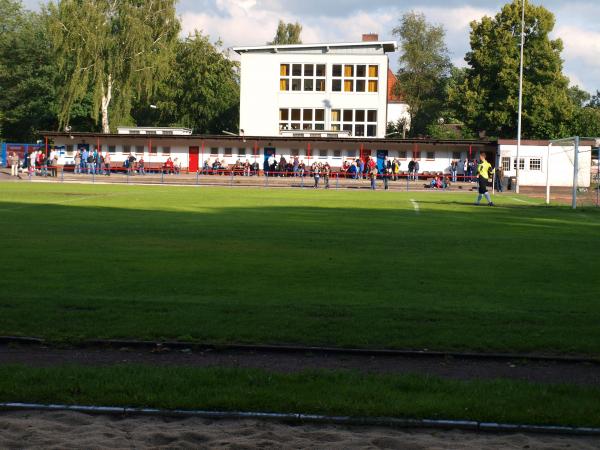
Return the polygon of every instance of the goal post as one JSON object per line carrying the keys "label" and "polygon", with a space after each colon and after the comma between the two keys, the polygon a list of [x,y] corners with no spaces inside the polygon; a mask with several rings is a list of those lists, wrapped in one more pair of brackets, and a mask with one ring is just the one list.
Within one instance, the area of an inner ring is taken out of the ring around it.
{"label": "goal post", "polygon": [[[560,160],[572,163],[572,178],[571,203],[572,209],[577,209],[578,205],[578,195],[581,189],[585,188],[586,193],[588,190],[588,179],[582,188],[580,180],[582,176],[581,157],[586,157],[583,169],[590,172],[583,176],[593,177],[593,165],[588,165],[592,160],[594,148],[600,147],[600,137],[586,137],[574,136],[550,141],[548,145],[546,159],[546,204],[550,204],[552,180],[551,169],[556,174],[559,170],[552,166],[554,161]],[[600,185],[596,185],[596,189],[600,189]],[[597,201],[595,206],[600,206]]]}

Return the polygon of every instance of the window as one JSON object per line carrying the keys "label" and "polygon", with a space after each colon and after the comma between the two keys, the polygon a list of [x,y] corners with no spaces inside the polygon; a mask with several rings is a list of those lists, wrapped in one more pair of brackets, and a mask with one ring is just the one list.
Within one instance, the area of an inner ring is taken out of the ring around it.
{"label": "window", "polygon": [[299,149],[292,149],[291,152],[291,156],[295,157],[300,156],[300,152]]}
{"label": "window", "polygon": [[152,155],[156,155],[157,153],[157,146],[152,145],[154,146],[151,147],[150,154]]}
{"label": "window", "polygon": [[246,148],[238,148],[238,156],[243,157],[247,156],[246,155]]}
{"label": "window", "polygon": [[123,145],[122,149],[122,153],[127,154],[131,152],[131,146],[129,145]]}
{"label": "window", "polygon": [[358,136],[377,137],[377,110],[358,110],[346,109],[342,110],[338,109],[333,109],[331,112],[331,131],[338,131],[342,130],[347,131],[354,136]]}
{"label": "window", "polygon": [[462,155],[461,156],[461,152],[453,152],[453,154],[452,159],[455,160],[460,160]]}
{"label": "window", "polygon": [[301,92],[299,91],[310,92],[321,92],[325,91],[326,81],[326,64],[280,64],[280,91],[285,92],[290,91]]}
{"label": "window", "polygon": [[510,162],[511,158],[509,157],[502,157],[501,162],[503,171],[510,171]]}
{"label": "window", "polygon": [[150,135],[155,135],[157,134],[156,131],[152,130],[147,130],[145,134]]}
{"label": "window", "polygon": [[417,152],[413,151],[412,154],[414,160],[421,160],[421,152]]}
{"label": "window", "polygon": [[427,160],[433,161],[434,159],[435,161],[435,152],[427,152]]}
{"label": "window", "polygon": [[225,148],[224,151],[224,156],[227,157],[231,157],[232,155],[232,148]]}
{"label": "window", "polygon": [[541,171],[541,159],[539,158],[531,158],[529,162],[529,170],[534,171]]}
{"label": "window", "polygon": [[407,158],[407,152],[405,151],[399,151],[398,154],[399,154],[399,158],[403,160],[406,160]]}
{"label": "window", "polygon": [[375,65],[368,65],[360,64],[356,65],[346,64],[334,64],[332,72],[332,92],[338,92],[377,93],[379,85],[379,66]]}
{"label": "window", "polygon": [[171,153],[171,147],[169,146],[163,146],[162,149],[162,154],[165,155],[170,155]]}
{"label": "window", "polygon": [[334,150],[333,154],[334,158],[339,159],[342,157],[342,151],[340,150]]}
{"label": "window", "polygon": [[109,145],[108,148],[108,152],[111,154],[115,154],[116,152],[116,146],[114,145]]}
{"label": "window", "polygon": [[357,151],[355,150],[347,150],[346,152],[346,156],[349,158],[355,158],[357,155]]}
{"label": "window", "polygon": [[279,128],[281,131],[288,130],[325,130],[325,109],[316,108],[318,109],[306,108],[302,109],[298,108],[284,108],[280,110]]}
{"label": "window", "polygon": [[[525,170],[525,160],[524,158],[520,158],[519,163],[519,170]],[[516,157],[513,161],[513,169],[516,170],[517,170],[517,161]]]}
{"label": "window", "polygon": [[140,131],[138,130],[130,130],[129,132],[130,134],[139,135],[140,133]]}
{"label": "window", "polygon": [[161,133],[164,135],[173,135],[173,131],[167,130],[166,130]]}
{"label": "window", "polygon": [[[145,147],[143,146],[136,146],[135,148],[136,154],[143,155],[145,152]],[[128,151],[127,154],[131,152],[129,151]],[[131,148],[130,149],[131,151]]]}
{"label": "window", "polygon": [[328,157],[328,151],[326,150],[319,150],[319,159],[327,159]]}
{"label": "window", "polygon": [[217,148],[212,148],[211,147],[210,152],[211,157],[214,157],[218,156],[219,149]]}

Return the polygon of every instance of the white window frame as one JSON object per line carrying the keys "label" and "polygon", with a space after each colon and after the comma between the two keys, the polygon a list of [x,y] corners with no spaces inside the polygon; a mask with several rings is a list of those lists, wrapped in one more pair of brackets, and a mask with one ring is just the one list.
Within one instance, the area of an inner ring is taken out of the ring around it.
{"label": "white window frame", "polygon": [[[323,63],[292,63],[284,62],[279,64],[279,92],[327,92],[327,64]],[[281,75],[281,66],[288,66],[288,75],[286,76]],[[293,90],[293,84],[296,79],[300,82],[300,90]],[[300,75],[293,75],[294,66],[300,66]],[[287,81],[287,90],[281,89],[281,81],[285,81]],[[306,89],[306,81],[312,81],[312,89]],[[318,66],[322,66],[323,70],[323,75],[317,75]],[[317,90],[317,85],[321,81],[323,86],[323,90]],[[307,69],[312,66],[312,75],[306,75]]]}
{"label": "white window frame", "polygon": [[[326,112],[325,108],[280,108],[279,113],[279,131],[325,131],[326,121]],[[300,111],[300,116],[299,120],[293,120],[292,113],[295,109]],[[317,120],[317,111],[321,111],[322,113],[323,120]],[[305,112],[307,112],[311,110],[311,119],[305,119]],[[282,119],[282,113],[287,110],[287,119]]]}
{"label": "white window frame", "polygon": [[[378,110],[374,109],[339,109],[335,108],[335,109],[330,110],[330,127],[332,131],[349,131],[352,136],[361,137],[377,137],[378,122],[377,122],[379,114]],[[362,111],[364,114],[364,121],[356,121],[357,111]],[[352,111],[352,121],[348,121],[344,120],[344,116],[347,111]],[[364,134],[357,134],[357,126],[364,126]],[[369,112],[375,112],[375,121],[369,121]],[[339,113],[339,121],[333,121],[334,111]],[[371,136],[368,132],[370,126],[374,127],[374,132]]]}
{"label": "white window frame", "polygon": [[[361,63],[357,64],[348,64],[336,63],[331,65],[331,79],[330,88],[331,92],[340,93],[356,93],[376,95],[380,93],[380,75],[381,69],[378,64]],[[357,71],[358,66],[365,66],[365,76],[358,76]],[[376,90],[373,92],[369,92],[369,81],[376,81]],[[371,67],[377,67],[377,76],[372,78],[369,74]],[[357,89],[358,81],[364,81],[365,85],[365,90],[363,91]],[[345,81],[351,81],[353,85],[351,90],[345,91]],[[334,68],[337,66],[341,66],[341,76],[334,75]],[[352,67],[352,76],[346,76],[346,67]],[[340,81],[341,85],[339,90],[333,88],[336,81]]]}

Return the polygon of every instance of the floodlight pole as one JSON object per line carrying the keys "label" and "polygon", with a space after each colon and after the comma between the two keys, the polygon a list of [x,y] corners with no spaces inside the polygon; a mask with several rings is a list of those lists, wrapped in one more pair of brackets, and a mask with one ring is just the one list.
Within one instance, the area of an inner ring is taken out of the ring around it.
{"label": "floodlight pole", "polygon": [[574,171],[573,180],[572,203],[572,207],[574,210],[577,209],[577,189],[578,185],[579,159],[579,149],[580,137],[576,135],[575,139],[574,158]]}
{"label": "floodlight pole", "polygon": [[550,203],[550,162],[551,148],[553,144],[554,143],[550,142],[547,149],[546,173],[546,204],[549,205]]}
{"label": "floodlight pole", "polygon": [[522,17],[520,59],[520,70],[519,87],[518,126],[517,149],[517,153],[516,157],[517,161],[516,168],[516,194],[520,193],[520,182],[519,178],[520,170],[520,154],[522,134],[522,119],[523,97],[523,88],[524,66],[524,56],[525,34],[525,0],[522,1]]}

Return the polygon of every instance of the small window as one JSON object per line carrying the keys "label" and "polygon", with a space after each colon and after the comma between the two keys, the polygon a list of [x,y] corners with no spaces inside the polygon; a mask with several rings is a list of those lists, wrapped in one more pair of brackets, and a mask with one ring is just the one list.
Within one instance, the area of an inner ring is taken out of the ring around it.
{"label": "small window", "polygon": [[114,145],[109,145],[108,148],[108,152],[111,154],[115,154],[116,152],[116,146]]}
{"label": "small window", "polygon": [[377,121],[377,111],[375,110],[369,110],[367,114],[367,121],[372,123],[376,123]]}
{"label": "small window", "polygon": [[[129,154],[131,151],[131,146],[129,145],[123,145],[122,153],[127,154]],[[136,152],[137,154],[137,151]]]}
{"label": "small window", "polygon": [[342,65],[335,64],[337,65],[333,65],[333,69],[332,73],[333,77],[341,77],[342,75]]}
{"label": "small window", "polygon": [[331,121],[334,122],[339,122],[341,117],[340,112],[340,110],[332,110],[331,113]]}
{"label": "small window", "polygon": [[286,109],[280,109],[280,120],[283,121],[288,121],[289,119],[289,111],[286,107]]}
{"label": "small window", "polygon": [[342,157],[342,151],[340,150],[334,150],[333,154],[334,158],[338,159]]}
{"label": "small window", "polygon": [[316,81],[316,85],[315,87],[317,92],[324,92],[326,83],[324,79],[317,79]]}
{"label": "small window", "polygon": [[139,135],[140,133],[140,131],[138,130],[130,130],[129,132],[130,134]]}
{"label": "small window", "polygon": [[[525,170],[525,158],[520,158],[519,165],[519,170]],[[513,161],[513,166],[514,170],[517,170],[517,161],[516,157]]]}
{"label": "small window", "polygon": [[210,152],[211,156],[211,157],[215,157],[218,156],[219,150],[218,148],[211,148]]}
{"label": "small window", "polygon": [[299,78],[295,78],[293,79],[292,80],[292,91],[301,91],[302,85],[302,80]]}
{"label": "small window", "polygon": [[413,159],[416,160],[421,160],[421,152],[412,152]]}
{"label": "small window", "polygon": [[365,136],[365,126],[361,124],[357,124],[355,127],[355,136]]}
{"label": "small window", "polygon": [[289,79],[281,79],[280,82],[280,91],[289,91],[290,87],[290,84]]}
{"label": "small window", "polygon": [[370,65],[369,68],[369,77],[372,78],[377,78],[378,76],[378,66],[376,65]]}
{"label": "small window", "polygon": [[292,75],[295,76],[302,76],[302,65],[300,64],[294,64],[292,67]]}
{"label": "small window", "polygon": [[144,134],[151,135],[155,135],[157,134],[155,130],[146,130],[146,133]]}
{"label": "small window", "polygon": [[375,125],[367,125],[367,136],[370,137],[376,137],[377,133],[377,126]]}
{"label": "small window", "polygon": [[378,91],[378,81],[374,80],[369,80],[368,85],[368,92],[371,93],[377,93]]}
{"label": "small window", "polygon": [[239,148],[238,151],[238,156],[242,157],[246,156],[246,148]]}
{"label": "small window", "polygon": [[354,90],[354,81],[352,80],[344,80],[344,92],[353,92]]}
{"label": "small window", "polygon": [[315,130],[319,130],[320,131],[325,130],[325,124],[323,123],[316,123],[315,126]]}
{"label": "small window", "polygon": [[326,75],[326,65],[324,64],[318,64],[316,67],[316,76],[319,77],[325,77]]}
{"label": "small window", "polygon": [[232,148],[225,148],[224,151],[224,156],[229,157],[233,156],[232,155]]}
{"label": "small window", "polygon": [[314,65],[312,64],[305,64],[304,67],[304,76],[307,77],[313,77],[314,75]]}
{"label": "small window", "polygon": [[319,150],[319,158],[322,159],[327,159],[328,155],[328,151],[326,150]]}
{"label": "small window", "polygon": [[356,110],[355,113],[355,121],[358,122],[364,122],[365,120],[365,111],[363,110]]}
{"label": "small window", "polygon": [[162,149],[162,154],[165,155],[170,155],[171,153],[171,147],[169,146],[163,146]]}
{"label": "small window", "polygon": [[335,92],[341,92],[342,90],[342,80],[340,79],[334,79],[332,82],[332,91]]}
{"label": "small window", "polygon": [[289,64],[281,64],[280,67],[280,76],[285,77],[289,76]]}
{"label": "small window", "polygon": [[502,167],[503,171],[510,171],[510,164],[511,158],[509,157],[502,157],[501,163],[502,161]]}
{"label": "small window", "polygon": [[325,110],[323,109],[316,109],[315,112],[315,121],[322,122],[326,121],[325,120]]}
{"label": "small window", "polygon": [[291,115],[292,119],[292,121],[300,121],[301,119],[301,110],[299,109],[292,109]]}
{"label": "small window", "polygon": [[167,130],[166,130],[161,133],[164,135],[173,135],[173,131]]}
{"label": "small window", "polygon": [[[135,149],[136,153],[140,155],[143,155],[145,152],[146,148],[143,146],[136,146]],[[125,153],[129,154],[131,152],[129,151]]]}
{"label": "small window", "polygon": [[407,158],[407,152],[405,151],[399,151],[398,154],[399,154],[399,158],[403,160],[406,160]]}
{"label": "small window", "polygon": [[357,155],[357,151],[355,150],[347,150],[346,152],[346,156],[349,158],[355,158]]}
{"label": "small window", "polygon": [[453,160],[460,160],[461,158],[461,152],[453,152],[453,157],[452,155]]}
{"label": "small window", "polygon": [[541,171],[541,159],[537,158],[531,158],[529,162],[529,170],[534,171]]}
{"label": "small window", "polygon": [[353,77],[354,75],[354,66],[352,65],[345,65],[344,68],[344,76],[347,77]]}
{"label": "small window", "polygon": [[313,119],[313,110],[311,109],[304,109],[303,112],[303,120],[306,121],[312,121]]}
{"label": "small window", "polygon": [[427,152],[427,160],[433,161],[434,159],[435,161],[435,152]]}
{"label": "small window", "polygon": [[291,152],[291,156],[296,157],[296,156],[300,156],[300,153],[299,149],[292,149]]}
{"label": "small window", "polygon": [[150,154],[152,155],[156,155],[157,153],[157,146],[152,145],[154,146],[151,147]]}
{"label": "small window", "polygon": [[356,92],[365,92],[366,90],[366,84],[365,80],[357,80],[356,83]]}
{"label": "small window", "polygon": [[313,79],[305,79],[304,82],[304,91],[314,91],[314,83]]}
{"label": "small window", "polygon": [[366,77],[366,65],[357,65],[356,68],[356,77],[360,77],[362,78]]}
{"label": "small window", "polygon": [[346,122],[352,122],[353,120],[353,111],[351,110],[344,110],[343,115],[343,121]]}

